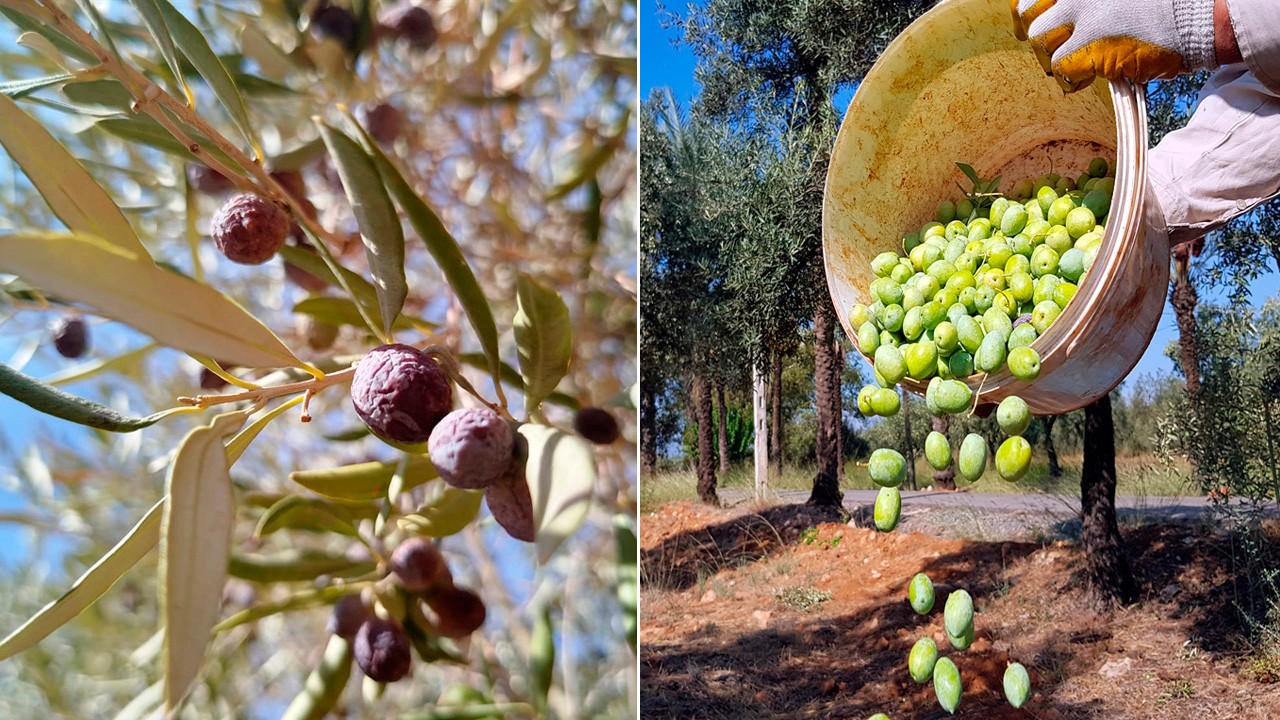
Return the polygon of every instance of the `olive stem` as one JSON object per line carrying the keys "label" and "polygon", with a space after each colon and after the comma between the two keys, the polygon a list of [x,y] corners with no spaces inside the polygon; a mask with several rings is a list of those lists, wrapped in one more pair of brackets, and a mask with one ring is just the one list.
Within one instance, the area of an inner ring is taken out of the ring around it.
{"label": "olive stem", "polygon": [[[204,163],[251,191],[264,193],[271,199],[286,205],[291,209],[295,219],[328,243],[340,247],[343,243],[303,210],[300,203],[277,182],[263,166],[260,158],[252,158],[224,137],[188,105],[175,98],[136,69],[124,63],[108,51],[50,0],[38,0],[38,5],[12,0],[0,0],[0,6],[5,6],[54,26],[66,36],[99,59],[102,68],[118,79],[136,98],[135,111],[142,111],[159,123]],[[225,154],[244,169],[244,173],[233,170],[206,151],[175,127],[166,110],[190,127],[204,135]],[[258,181],[257,186],[245,173]]]}
{"label": "olive stem", "polygon": [[240,393],[219,395],[200,395],[193,397],[178,397],[179,403],[204,409],[216,405],[244,401],[264,402],[269,399],[295,393],[302,392],[310,396],[330,386],[349,380],[355,373],[355,366],[310,380],[269,387],[265,387]]}

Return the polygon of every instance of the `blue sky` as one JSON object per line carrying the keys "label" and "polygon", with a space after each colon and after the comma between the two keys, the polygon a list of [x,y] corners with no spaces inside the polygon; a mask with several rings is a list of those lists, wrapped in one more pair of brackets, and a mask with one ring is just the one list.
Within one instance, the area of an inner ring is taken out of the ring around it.
{"label": "blue sky", "polygon": [[[679,36],[676,30],[662,28],[656,0],[643,0],[641,5],[640,74],[641,98],[647,98],[653,88],[669,86],[678,100],[684,105],[699,92],[699,87],[694,78],[696,58],[687,46],[673,47],[671,41]],[[1166,302],[1160,322],[1153,340],[1133,371],[1133,377],[1149,373],[1173,371],[1174,365],[1164,354],[1165,347],[1177,338],[1177,327],[1172,309]],[[1280,275],[1273,271],[1258,280],[1254,287],[1253,299],[1256,306],[1280,292]],[[1202,292],[1202,302],[1226,302],[1226,291]],[[851,91],[836,97],[835,104],[842,116],[852,97]],[[685,4],[668,4],[668,9],[683,11]]]}

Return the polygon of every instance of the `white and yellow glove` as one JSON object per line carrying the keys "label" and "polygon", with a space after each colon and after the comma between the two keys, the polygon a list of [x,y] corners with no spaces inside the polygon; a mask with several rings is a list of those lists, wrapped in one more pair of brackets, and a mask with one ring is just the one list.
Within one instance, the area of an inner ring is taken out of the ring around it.
{"label": "white and yellow glove", "polygon": [[1214,42],[1214,0],[1124,0],[1107,2],[1098,0],[1011,0],[1016,35],[1022,40],[1029,40],[1046,70],[1054,75],[1067,90],[1074,91],[1089,85],[1096,77],[1111,79],[1128,78],[1140,83],[1202,69],[1218,67]]}

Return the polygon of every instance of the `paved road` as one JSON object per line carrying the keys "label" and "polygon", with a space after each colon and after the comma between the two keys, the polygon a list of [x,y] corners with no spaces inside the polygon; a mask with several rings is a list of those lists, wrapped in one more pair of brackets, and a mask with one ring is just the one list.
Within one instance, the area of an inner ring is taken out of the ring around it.
{"label": "paved road", "polygon": [[[1029,513],[1063,519],[1080,516],[1080,496],[1059,495],[1040,493],[1014,494],[989,494],[966,492],[941,492],[903,491],[901,495],[904,515],[914,509],[924,510],[938,508],[962,509],[995,513]],[[1186,521],[1200,517],[1214,503],[1206,497],[1117,496],[1116,505],[1119,516],[1140,515],[1155,519]],[[874,504],[877,490],[844,490],[844,505],[852,514]],[[804,503],[810,494],[808,490],[779,490],[772,493],[779,503]],[[718,493],[728,505],[751,499],[751,492],[744,488],[723,488]],[[1269,512],[1275,514],[1275,505],[1269,505]]]}

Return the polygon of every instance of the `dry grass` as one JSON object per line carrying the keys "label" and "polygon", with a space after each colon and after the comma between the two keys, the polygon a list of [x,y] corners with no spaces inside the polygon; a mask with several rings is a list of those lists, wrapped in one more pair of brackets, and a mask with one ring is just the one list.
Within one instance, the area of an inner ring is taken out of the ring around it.
{"label": "dry grass", "polygon": [[[1190,480],[1187,468],[1183,462],[1166,469],[1153,455],[1117,457],[1117,495],[1144,497],[1181,497],[1203,494]],[[957,487],[984,493],[1019,493],[1038,492],[1072,495],[1078,494],[1082,457],[1078,454],[1059,456],[1063,475],[1057,478],[1049,477],[1047,457],[1035,455],[1028,476],[1018,483],[1009,483],[999,479],[992,466],[976,484],[957,477]],[[647,513],[671,501],[696,498],[696,474],[691,470],[658,471],[641,477],[640,488],[641,509]],[[769,490],[806,490],[812,487],[813,471],[811,466],[788,466],[783,467],[781,475],[769,479]],[[719,478],[717,486],[727,488],[754,488],[754,470],[750,464],[737,464]],[[845,466],[844,489],[875,489],[864,462],[850,461]],[[932,485],[932,469],[921,457],[916,464],[917,487]]]}

